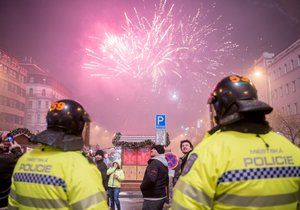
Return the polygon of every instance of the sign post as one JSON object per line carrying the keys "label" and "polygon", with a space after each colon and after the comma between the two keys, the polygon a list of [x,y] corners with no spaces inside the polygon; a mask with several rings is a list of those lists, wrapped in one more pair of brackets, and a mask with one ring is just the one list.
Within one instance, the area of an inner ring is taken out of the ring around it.
{"label": "sign post", "polygon": [[166,116],[161,114],[156,114],[155,117],[156,136],[156,139],[155,144],[158,145],[166,145],[166,129],[165,131],[166,123]]}

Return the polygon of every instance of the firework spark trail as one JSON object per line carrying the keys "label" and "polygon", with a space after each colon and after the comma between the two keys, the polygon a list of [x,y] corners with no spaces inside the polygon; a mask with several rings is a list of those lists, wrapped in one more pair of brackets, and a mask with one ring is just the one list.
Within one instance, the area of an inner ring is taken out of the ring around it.
{"label": "firework spark trail", "polygon": [[217,74],[216,69],[223,64],[221,62],[222,57],[228,55],[237,45],[227,40],[233,27],[228,25],[221,33],[221,37],[217,37],[219,43],[213,43],[209,46],[209,39],[214,33],[219,32],[214,26],[219,21],[221,17],[210,23],[206,23],[206,13],[202,14],[199,8],[196,15],[185,17],[181,9],[176,11],[174,3],[167,7],[167,0],[160,0],[159,5],[155,5],[155,10],[152,18],[149,19],[144,16],[140,16],[136,8],[134,8],[134,18],[130,18],[125,12],[125,24],[122,28],[124,33],[117,35],[109,33],[105,33],[104,41],[96,37],[90,37],[100,42],[96,49],[86,49],[87,55],[90,59],[89,63],[84,64],[83,68],[91,70],[93,76],[97,76],[110,78],[124,75],[128,75],[134,78],[143,79],[152,81],[153,88],[157,90],[171,78],[179,80],[183,80],[194,81],[193,87],[199,91],[199,80],[202,84],[206,84],[208,76],[214,76]]}

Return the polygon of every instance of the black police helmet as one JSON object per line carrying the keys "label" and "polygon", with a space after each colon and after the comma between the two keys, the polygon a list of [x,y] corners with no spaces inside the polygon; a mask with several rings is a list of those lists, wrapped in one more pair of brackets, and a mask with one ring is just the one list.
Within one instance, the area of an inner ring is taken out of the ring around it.
{"label": "black police helmet", "polygon": [[236,121],[239,116],[238,113],[253,112],[259,112],[263,114],[268,114],[274,109],[267,104],[263,102],[258,100],[257,91],[254,85],[247,77],[236,75],[231,75],[226,77],[219,82],[213,91],[208,101],[216,115],[215,117],[217,124],[228,124],[231,122]]}
{"label": "black police helmet", "polygon": [[82,134],[83,129],[86,122],[90,122],[90,119],[88,114],[81,105],[77,102],[73,100],[65,99],[54,102],[52,105],[51,105],[47,114],[46,118],[47,124],[47,128],[58,128],[62,129],[68,133],[73,134],[79,136]]}

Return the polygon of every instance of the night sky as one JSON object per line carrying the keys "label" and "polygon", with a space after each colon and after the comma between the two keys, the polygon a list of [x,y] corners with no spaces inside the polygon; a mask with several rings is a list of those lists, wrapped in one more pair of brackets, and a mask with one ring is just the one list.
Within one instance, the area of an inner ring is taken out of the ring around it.
{"label": "night sky", "polygon": [[[207,109],[206,104],[208,96],[214,85],[221,77],[231,72],[240,73],[250,66],[264,51],[277,53],[290,45],[300,37],[300,0],[224,0],[210,1],[182,0],[168,1],[166,5],[175,4],[174,8],[181,9],[182,16],[195,15],[198,7],[207,14],[205,18],[206,23],[215,23],[211,26],[219,31],[207,39],[208,47],[213,46],[219,39],[225,26],[231,25],[233,29],[227,39],[238,46],[229,53],[224,53],[220,61],[222,65],[215,69],[216,76],[204,74],[207,80],[204,84],[199,85],[200,92],[195,91],[192,86],[195,82],[189,73],[181,75],[183,79],[176,79],[168,78],[159,90],[153,91],[147,77],[140,79],[122,77],[105,79],[97,77],[91,77],[89,72],[81,68],[90,59],[86,55],[86,48],[92,45],[89,37],[96,36],[103,40],[105,32],[117,34],[122,34],[125,20],[124,12],[134,20],[134,7],[150,20],[154,11],[154,4],[160,1],[136,0],[61,0],[22,0],[0,0],[0,47],[21,60],[30,56],[36,64],[45,69],[72,91],[74,98],[82,103],[91,115],[93,120],[112,133],[119,131],[125,134],[154,134],[154,114],[167,114],[167,129],[171,135],[181,132],[182,127],[195,126],[197,119],[207,119]],[[179,16],[173,18],[178,20]],[[193,68],[198,69],[194,64]],[[204,70],[199,67],[199,71]]]}

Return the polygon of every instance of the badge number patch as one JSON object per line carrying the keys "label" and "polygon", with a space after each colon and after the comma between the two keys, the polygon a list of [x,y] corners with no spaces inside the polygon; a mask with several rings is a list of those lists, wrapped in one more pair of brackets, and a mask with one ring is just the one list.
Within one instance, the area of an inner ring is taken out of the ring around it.
{"label": "badge number patch", "polygon": [[187,174],[190,170],[194,163],[198,157],[198,155],[196,154],[191,154],[187,161],[181,174],[183,176]]}

